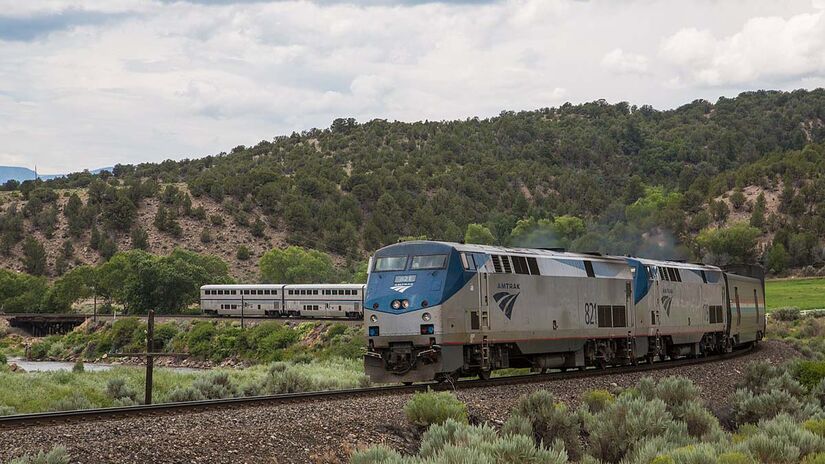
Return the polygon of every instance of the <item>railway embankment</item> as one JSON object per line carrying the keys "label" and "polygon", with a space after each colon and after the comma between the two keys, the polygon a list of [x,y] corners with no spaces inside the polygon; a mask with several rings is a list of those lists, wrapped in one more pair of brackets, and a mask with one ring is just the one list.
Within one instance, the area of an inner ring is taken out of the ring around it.
{"label": "railway embankment", "polygon": [[[352,451],[379,444],[408,453],[416,452],[422,430],[408,424],[402,410],[412,394],[402,393],[396,395],[363,396],[207,411],[25,428],[5,431],[0,438],[0,460],[60,445],[65,446],[73,460],[81,462],[306,462],[346,462]],[[756,351],[727,360],[639,373],[618,372],[609,375],[463,390],[458,390],[455,395],[466,404],[472,421],[499,427],[504,423],[522,396],[544,388],[559,401],[573,407],[581,403],[584,392],[596,389],[613,391],[634,386],[645,376],[656,380],[675,375],[688,378],[697,386],[706,405],[717,417],[728,418],[736,386],[741,383],[748,364],[754,361],[766,361],[777,365],[799,356],[795,349],[780,341],[766,341]]]}
{"label": "railway embankment", "polygon": [[[239,320],[195,319],[167,319],[156,322],[154,337],[154,351],[171,355],[159,357],[155,364],[171,367],[209,368],[216,367],[240,367],[277,361],[289,361],[308,362],[315,359],[328,359],[332,357],[359,358],[365,341],[359,326],[332,321],[287,320],[261,321],[242,327]],[[142,358],[125,356],[127,353],[146,353],[146,320],[134,317],[122,317],[116,320],[87,321],[67,334],[42,337],[30,337],[0,330],[0,352],[10,356],[20,356],[32,360],[102,362],[124,364],[143,364]]]}

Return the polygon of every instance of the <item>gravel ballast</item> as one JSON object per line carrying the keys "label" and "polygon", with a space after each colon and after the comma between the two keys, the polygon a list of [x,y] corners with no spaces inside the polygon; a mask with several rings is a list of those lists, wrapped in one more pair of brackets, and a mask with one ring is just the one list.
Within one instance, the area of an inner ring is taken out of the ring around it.
{"label": "gravel ballast", "polygon": [[[416,432],[405,422],[403,407],[411,394],[384,395],[373,397],[322,400],[310,402],[186,413],[6,430],[0,432],[0,461],[60,445],[67,448],[74,462],[163,463],[199,462],[226,463],[275,462],[279,463],[344,462],[353,449],[380,443],[402,450],[413,451],[417,444]],[[539,389],[548,389],[561,401],[575,405],[582,392],[594,389],[608,389],[631,386],[644,376],[658,378],[675,375],[689,377],[701,390],[711,410],[723,412],[747,363],[758,360],[769,360],[777,364],[799,355],[795,350],[782,342],[766,341],[755,352],[729,360],[643,373],[620,373],[598,377],[457,391],[457,396],[466,403],[473,419],[499,424],[503,422],[520,396]]]}

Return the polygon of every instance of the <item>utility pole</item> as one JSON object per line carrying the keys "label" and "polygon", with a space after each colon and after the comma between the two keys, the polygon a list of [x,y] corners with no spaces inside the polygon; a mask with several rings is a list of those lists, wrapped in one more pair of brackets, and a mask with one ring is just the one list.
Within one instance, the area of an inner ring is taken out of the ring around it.
{"label": "utility pole", "polygon": [[144,403],[148,405],[152,404],[153,371],[153,362],[154,342],[153,338],[154,326],[154,310],[149,310],[147,322],[146,349],[146,363],[145,386],[145,399]]}

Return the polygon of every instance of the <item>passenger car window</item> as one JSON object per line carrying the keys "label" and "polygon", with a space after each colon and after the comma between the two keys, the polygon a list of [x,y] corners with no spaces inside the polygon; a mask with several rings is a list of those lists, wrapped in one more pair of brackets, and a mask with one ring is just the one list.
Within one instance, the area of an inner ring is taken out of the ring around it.
{"label": "passenger car window", "polygon": [[374,268],[373,270],[377,272],[388,271],[396,271],[405,270],[407,261],[407,256],[401,256],[399,257],[389,257],[377,258],[375,261]]}
{"label": "passenger car window", "polygon": [[432,269],[443,269],[446,265],[447,255],[426,255],[424,256],[414,256],[412,259],[410,268],[411,270]]}

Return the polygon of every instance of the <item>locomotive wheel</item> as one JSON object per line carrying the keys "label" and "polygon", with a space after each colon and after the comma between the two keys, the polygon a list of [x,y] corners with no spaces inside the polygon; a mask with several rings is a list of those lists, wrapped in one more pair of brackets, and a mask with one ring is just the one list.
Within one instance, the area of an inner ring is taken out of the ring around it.
{"label": "locomotive wheel", "polygon": [[491,370],[483,370],[483,369],[478,371],[478,375],[481,380],[489,380],[491,377]]}
{"label": "locomotive wheel", "polygon": [[414,383],[410,381],[405,381],[401,383],[405,386],[410,386]]}
{"label": "locomotive wheel", "polygon": [[602,358],[598,359],[597,359],[595,363],[597,368],[600,370],[605,370],[607,366],[607,365],[606,361]]}

